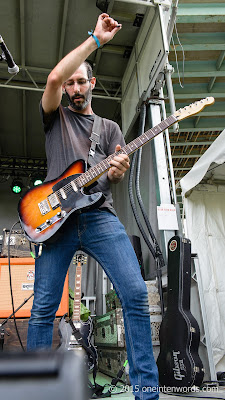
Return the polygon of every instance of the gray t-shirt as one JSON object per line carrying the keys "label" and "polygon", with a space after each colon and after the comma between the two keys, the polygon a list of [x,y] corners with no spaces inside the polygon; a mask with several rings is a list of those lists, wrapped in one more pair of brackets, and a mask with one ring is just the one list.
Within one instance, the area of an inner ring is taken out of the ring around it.
{"label": "gray t-shirt", "polygon": [[[48,171],[45,181],[53,180],[59,177],[71,164],[82,158],[86,163],[88,160],[88,155],[91,144],[90,138],[94,120],[94,115],[85,115],[77,113],[60,105],[58,109],[52,114],[45,116],[40,103],[40,108],[44,129],[46,136],[46,143],[45,147],[46,151]],[[111,154],[115,152],[115,148],[117,144],[124,146],[125,142],[118,124],[110,120],[103,118],[101,126],[100,144],[96,146],[95,155],[91,165],[95,165],[106,158]],[[101,206],[101,208],[107,208],[115,214],[110,186],[110,182],[107,177],[107,172],[98,179],[96,186],[90,189],[90,193],[101,192],[105,195],[106,200]]]}

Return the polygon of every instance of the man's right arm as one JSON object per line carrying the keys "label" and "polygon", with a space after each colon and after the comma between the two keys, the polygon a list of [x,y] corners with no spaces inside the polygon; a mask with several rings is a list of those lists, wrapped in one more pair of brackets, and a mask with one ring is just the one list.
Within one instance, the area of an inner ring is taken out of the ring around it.
{"label": "man's right arm", "polygon": [[[95,39],[91,36],[78,47],[73,50],[62,59],[51,72],[48,77],[47,82],[46,88],[42,98],[42,106],[45,114],[49,114],[57,109],[61,101],[62,95],[62,85],[79,67],[93,51],[97,49],[97,45]],[[121,25],[118,25],[118,22],[109,17],[109,15],[104,13],[99,16],[94,32],[94,34],[98,39],[101,45],[105,44],[112,39],[117,32],[121,29]]]}

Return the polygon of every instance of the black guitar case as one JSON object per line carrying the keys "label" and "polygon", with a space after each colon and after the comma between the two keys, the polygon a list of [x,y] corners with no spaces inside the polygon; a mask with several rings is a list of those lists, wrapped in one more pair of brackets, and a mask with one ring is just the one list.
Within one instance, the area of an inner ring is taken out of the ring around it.
{"label": "black guitar case", "polygon": [[160,352],[157,361],[160,385],[168,387],[177,387],[186,389],[194,385],[200,386],[203,380],[204,374],[203,365],[198,353],[200,337],[200,332],[198,324],[190,311],[191,266],[191,243],[189,239],[182,238],[178,236],[174,236],[168,243],[168,276],[167,299],[167,309],[163,318],[160,329]]}

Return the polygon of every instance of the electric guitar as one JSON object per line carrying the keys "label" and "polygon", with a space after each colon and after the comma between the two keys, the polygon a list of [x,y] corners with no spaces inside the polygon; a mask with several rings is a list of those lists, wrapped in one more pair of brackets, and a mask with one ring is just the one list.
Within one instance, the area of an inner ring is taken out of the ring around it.
{"label": "electric guitar", "polygon": [[85,173],[85,161],[79,160],[70,165],[63,174],[56,179],[45,183],[29,190],[20,201],[18,206],[18,210],[20,222],[25,234],[29,240],[35,243],[41,243],[53,236],[72,213],[81,213],[94,208],[98,208],[104,201],[104,196],[101,192],[90,194],[85,194],[84,190],[98,179],[103,174],[111,168],[110,162],[117,154],[131,154],[154,138],[160,133],[178,121],[182,120],[200,112],[205,106],[213,104],[215,100],[213,97],[208,97],[180,109],[170,116],[132,141],[117,152],[109,156],[104,160],[89,169]]}
{"label": "electric guitar", "polygon": [[59,324],[58,330],[61,341],[59,348],[60,349],[78,351],[83,349],[85,355],[84,359],[88,372],[92,371],[97,362],[97,351],[96,347],[92,345],[91,341],[91,337],[93,333],[93,324],[92,320],[89,316],[86,322],[80,319],[81,301],[81,286],[82,270],[82,266],[86,261],[86,257],[82,254],[78,254],[75,258],[76,269],[75,280],[74,300],[73,315],[71,319],[67,317],[67,313],[63,316]]}

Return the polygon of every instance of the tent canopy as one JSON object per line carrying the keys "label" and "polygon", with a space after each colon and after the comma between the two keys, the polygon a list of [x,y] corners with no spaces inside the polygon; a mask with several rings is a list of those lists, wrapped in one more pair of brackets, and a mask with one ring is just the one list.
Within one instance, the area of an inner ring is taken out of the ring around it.
{"label": "tent canopy", "polygon": [[212,144],[209,148],[196,163],[190,171],[181,179],[180,183],[182,190],[182,195],[186,197],[190,194],[190,191],[200,183],[204,184],[225,185],[225,128],[218,137]]}

